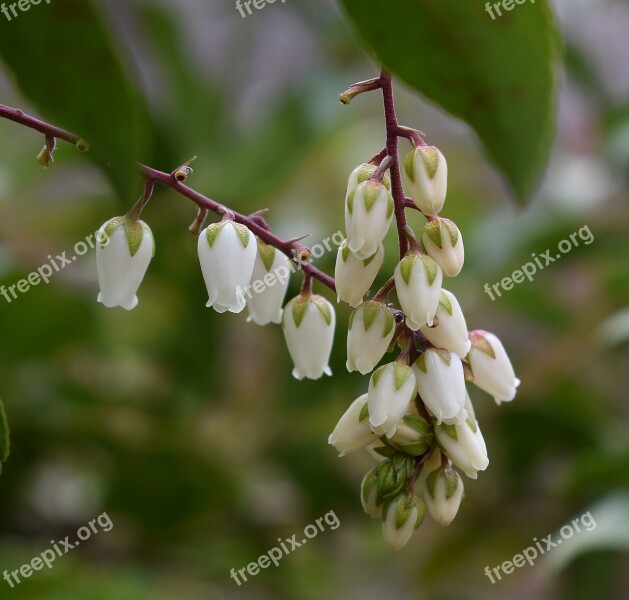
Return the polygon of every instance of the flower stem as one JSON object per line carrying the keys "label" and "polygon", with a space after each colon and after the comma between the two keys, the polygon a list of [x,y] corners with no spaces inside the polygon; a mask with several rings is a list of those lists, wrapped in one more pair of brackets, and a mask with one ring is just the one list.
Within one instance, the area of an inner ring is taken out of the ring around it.
{"label": "flower stem", "polygon": [[404,258],[409,246],[405,231],[408,226],[405,212],[406,200],[402,184],[398,150],[398,138],[400,131],[400,126],[397,119],[391,77],[390,73],[383,69],[380,78],[383,97],[387,138],[387,154],[394,159],[390,168],[392,188],[392,194],[394,201],[394,209],[398,233],[400,258]]}
{"label": "flower stem", "polygon": [[[149,199],[155,183],[158,183],[173,190],[196,203],[198,207],[219,214],[225,214],[226,207],[187,186],[176,178],[175,173],[168,173],[143,165],[139,165],[139,170],[145,179],[145,187],[143,195],[129,212],[129,216],[137,219]],[[258,214],[249,217],[228,209],[233,213],[235,222],[245,225],[257,236],[263,241],[281,251],[291,260],[300,265],[304,273],[319,281],[335,292],[336,287],[334,278],[324,273],[309,263],[296,260],[297,246],[295,240],[283,240],[272,233],[263,218]],[[26,114],[21,110],[0,104],[0,118],[4,118],[39,132],[52,139],[60,139],[78,147],[83,138],[74,134]],[[303,251],[304,246],[299,244]]]}

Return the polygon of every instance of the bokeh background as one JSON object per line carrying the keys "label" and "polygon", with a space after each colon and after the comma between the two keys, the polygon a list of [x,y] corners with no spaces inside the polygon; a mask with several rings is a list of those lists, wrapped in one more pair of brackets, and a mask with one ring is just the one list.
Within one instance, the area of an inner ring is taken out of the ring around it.
{"label": "bokeh background", "polygon": [[[1,597],[21,599],[326,599],[330,598],[467,599],[625,599],[629,597],[629,342],[629,4],[620,0],[562,0],[554,4],[565,41],[565,65],[558,65],[557,135],[550,166],[535,199],[526,209],[518,208],[469,129],[398,84],[396,91],[401,122],[420,129],[449,157],[450,189],[444,215],[458,223],[467,245],[466,269],[447,286],[459,297],[471,328],[487,328],[502,337],[523,383],[516,401],[500,407],[478,390],[471,391],[490,454],[490,468],[475,481],[466,479],[466,497],[456,521],[445,530],[427,520],[404,551],[393,553],[382,542],[379,523],[362,514],[358,493],[362,475],[374,462],[365,453],[338,459],[326,438],[349,403],[366,390],[367,378],[344,371],[348,307],[339,307],[332,378],[296,383],[280,329],[246,324],[245,316],[219,315],[205,308],[206,297],[193,238],[186,230],[195,213],[193,204],[165,189],[158,192],[143,214],[156,236],[157,252],[140,292],[140,306],[130,313],[96,304],[97,284],[93,251],[10,304],[0,297],[0,390],[12,428],[12,455],[0,480],[0,570],[13,570],[106,510],[115,525],[13,589],[0,580]],[[279,1],[242,20],[231,0],[103,1],[110,29],[151,109],[152,165],[169,171],[196,153],[191,186],[245,213],[268,206],[271,226],[284,237],[312,234],[307,243],[316,243],[343,228],[343,195],[349,170],[381,149],[384,136],[380,95],[363,96],[344,108],[336,97],[349,83],[377,75],[378,67],[359,48],[335,2]],[[0,284],[12,284],[95,231],[103,221],[128,209],[117,201],[104,177],[69,145],[61,144],[47,172],[34,159],[42,144],[39,134],[0,120]],[[497,565],[589,510],[598,526],[492,586],[483,568]],[[342,522],[239,587],[229,577],[230,568],[241,568],[331,510]],[[535,276],[492,302],[482,290],[586,225],[595,237]],[[0,101],[33,112],[0,65]],[[390,232],[382,282],[395,267],[395,236]],[[327,254],[316,265],[332,273],[335,254]],[[59,85],[97,85],[98,73],[92,80]]]}

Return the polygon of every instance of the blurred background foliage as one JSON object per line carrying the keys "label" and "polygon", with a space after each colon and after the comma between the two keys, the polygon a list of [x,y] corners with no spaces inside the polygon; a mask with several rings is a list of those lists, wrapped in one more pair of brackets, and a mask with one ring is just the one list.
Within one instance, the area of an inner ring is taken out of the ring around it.
{"label": "blurred background foliage", "polygon": [[[448,156],[451,191],[443,214],[458,223],[466,240],[467,262],[462,275],[446,284],[459,298],[472,328],[487,328],[503,338],[523,383],[516,401],[498,408],[484,395],[471,390],[490,453],[490,468],[475,481],[466,480],[466,498],[455,523],[445,530],[427,521],[405,550],[393,554],[381,541],[380,524],[362,514],[358,493],[361,476],[373,463],[365,454],[338,459],[326,438],[347,405],[367,388],[367,378],[344,372],[347,307],[339,307],[332,379],[299,383],[290,378],[291,366],[279,328],[245,324],[245,316],[220,316],[208,310],[193,237],[185,230],[196,212],[189,201],[161,189],[143,214],[156,236],[157,250],[134,311],[108,310],[96,303],[97,285],[93,252],[9,304],[0,296],[0,390],[12,427],[12,455],[0,480],[0,570],[13,570],[106,510],[115,525],[11,590],[2,580],[2,597],[37,599],[238,598],[380,598],[383,594],[403,599],[626,599],[629,595],[629,450],[627,389],[629,366],[629,62],[629,4],[620,0],[558,0],[554,6],[564,40],[565,66],[558,67],[557,135],[548,172],[532,204],[518,210],[468,127],[397,85],[400,121],[423,130]],[[269,206],[271,227],[285,237],[309,233],[312,245],[342,229],[342,202],[348,172],[383,147],[382,103],[377,93],[341,107],[336,96],[351,82],[377,75],[377,66],[359,50],[335,2],[277,2],[243,20],[230,0],[109,0],[98,3],[113,43],[133,72],[132,87],[144,97],[151,138],[145,150],[149,164],[169,171],[197,153],[191,186],[245,213]],[[44,140],[34,132],[0,120],[0,284],[10,285],[92,233],[107,219],[126,210],[136,198],[120,203],[106,178],[71,146],[61,143],[47,172],[34,159]],[[483,573],[589,510],[599,526],[493,586]],[[229,569],[242,567],[332,509],[342,523],[239,587],[229,578]],[[493,302],[482,290],[586,225],[595,238]],[[34,113],[6,71],[0,69],[0,101]],[[66,89],[88,86],[108,97],[96,70],[91,78],[56,82]],[[129,131],[109,115],[104,123],[112,141],[124,142]],[[390,234],[382,280],[395,267],[395,235]],[[316,263],[330,273],[336,256],[329,253]],[[41,55],[41,71],[56,57]],[[19,17],[24,28],[34,12]]]}

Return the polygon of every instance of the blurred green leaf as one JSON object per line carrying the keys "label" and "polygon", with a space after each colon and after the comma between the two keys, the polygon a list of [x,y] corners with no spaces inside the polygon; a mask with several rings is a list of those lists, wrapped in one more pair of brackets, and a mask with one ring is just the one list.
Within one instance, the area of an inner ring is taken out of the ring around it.
{"label": "blurred green leaf", "polygon": [[515,7],[516,12],[505,12],[493,21],[482,3],[456,0],[393,0],[387,3],[385,9],[379,0],[341,0],[364,39],[385,65],[402,79],[448,112],[464,120],[476,130],[493,162],[503,171],[519,199],[524,200],[530,195],[548,157],[553,128],[553,78],[554,34],[552,15],[545,1]]}
{"label": "blurred green leaf", "polygon": [[0,400],[0,474],[2,471],[1,463],[5,463],[8,458],[10,450],[9,428],[4,407],[2,400]]}
{"label": "blurred green leaf", "polygon": [[88,156],[108,174],[117,192],[127,201],[134,196],[139,183],[135,171],[135,161],[140,157],[145,135],[139,99],[131,86],[99,14],[88,0],[75,0],[34,6],[11,21],[0,19],[0,55],[6,66],[11,69],[22,92],[38,109],[45,118],[87,140],[91,146]]}

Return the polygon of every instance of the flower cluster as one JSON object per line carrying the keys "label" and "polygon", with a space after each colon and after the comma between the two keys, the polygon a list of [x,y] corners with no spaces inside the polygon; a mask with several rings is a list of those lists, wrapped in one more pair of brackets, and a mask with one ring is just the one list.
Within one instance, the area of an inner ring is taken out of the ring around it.
{"label": "flower cluster", "polygon": [[[260,325],[272,323],[282,324],[288,349],[295,365],[293,375],[299,379],[316,379],[325,374],[332,375],[328,364],[332,346],[335,323],[335,313],[332,304],[324,298],[311,293],[309,276],[305,276],[305,284],[300,295],[288,302],[284,310],[283,306],[289,283],[289,259],[282,252],[256,238],[247,226],[235,222],[228,212],[222,221],[210,225],[201,232],[198,238],[198,255],[209,298],[207,305],[219,313],[229,312],[239,313],[247,306],[249,314],[248,320]],[[96,256],[100,291],[97,300],[109,308],[119,306],[131,311],[138,303],[137,292],[154,253],[154,240],[150,229],[146,223],[128,215],[123,217],[116,217],[104,223],[99,232],[110,243],[98,245]],[[246,300],[244,290],[254,288]]]}
{"label": "flower cluster", "polygon": [[[469,331],[457,298],[443,287],[444,278],[457,276],[464,264],[464,246],[460,231],[451,220],[438,216],[444,205],[447,188],[447,163],[439,149],[419,143],[404,159],[407,191],[415,207],[428,219],[418,241],[406,223],[403,229],[409,248],[396,267],[392,279],[370,300],[364,301],[383,263],[384,251],[382,243],[393,220],[395,201],[391,194],[391,181],[384,175],[380,156],[372,163],[360,165],[350,175],[345,204],[346,238],[337,255],[336,276],[338,299],[355,307],[349,322],[347,342],[347,369],[371,375],[367,393],[355,400],[338,422],[328,441],[343,455],[366,447],[380,463],[364,476],[361,489],[362,508],[372,517],[381,518],[384,540],[394,549],[402,548],[422,523],[426,510],[435,521],[446,526],[456,517],[464,492],[462,473],[473,479],[488,466],[487,449],[466,388],[466,379],[493,396],[497,403],[513,400],[519,383],[501,341],[493,334],[483,331]],[[396,360],[376,368],[387,352],[397,347],[401,350]],[[399,308],[387,299],[392,290],[396,289]]]}
{"label": "flower cluster", "polygon": [[[473,479],[488,466],[487,450],[465,383],[470,382],[493,396],[497,403],[512,401],[519,383],[503,345],[495,335],[482,330],[470,332],[456,296],[443,287],[445,279],[459,275],[464,263],[464,243],[457,225],[441,215],[447,192],[447,161],[438,148],[426,145],[417,131],[398,126],[393,107],[390,77],[383,76],[351,87],[352,95],[375,89],[384,90],[388,146],[369,162],[356,167],[349,177],[344,206],[346,237],[338,249],[334,281],[317,270],[314,276],[336,291],[338,302],[345,302],[354,308],[348,324],[346,369],[370,376],[367,393],[355,400],[340,420],[328,440],[342,455],[366,448],[379,462],[363,479],[361,497],[365,512],[381,520],[385,541],[396,550],[403,547],[423,521],[426,510],[440,525],[448,525],[456,517],[464,492],[462,473]],[[281,323],[296,379],[315,379],[332,374],[329,365],[336,320],[334,307],[326,298],[312,293],[313,271],[304,267],[310,251],[296,242],[287,242],[265,235],[255,217],[242,217],[215,205],[212,209],[224,218],[200,231],[207,212],[201,209],[197,218],[198,255],[208,294],[207,306],[220,313],[240,313],[247,306],[250,320],[258,324]],[[96,249],[100,293],[97,299],[107,307],[118,306],[131,310],[138,304],[137,292],[155,250],[151,231],[138,215],[150,195],[152,183],[129,215],[112,219],[101,227],[102,238],[110,241]],[[384,263],[384,240],[394,221],[398,231],[400,259],[392,275],[374,295],[367,297]],[[283,306],[288,287],[289,266],[301,264],[304,275],[301,293]],[[406,220],[405,209],[413,208],[427,219],[420,236],[416,236]],[[414,146],[400,166],[397,138],[406,136]],[[395,360],[379,366],[385,354],[400,349]],[[176,181],[184,181],[191,168],[174,173]],[[395,290],[397,303],[388,300]],[[403,171],[408,196],[404,196]],[[244,298],[248,288],[256,292]]]}

